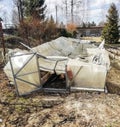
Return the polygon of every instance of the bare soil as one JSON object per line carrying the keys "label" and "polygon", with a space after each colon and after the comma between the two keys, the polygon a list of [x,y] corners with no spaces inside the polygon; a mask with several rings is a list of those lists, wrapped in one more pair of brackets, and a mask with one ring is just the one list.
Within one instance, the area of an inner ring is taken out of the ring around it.
{"label": "bare soil", "polygon": [[[8,80],[6,76],[3,71],[4,66],[1,62],[0,67],[0,127],[120,127],[120,95],[116,95],[120,94],[119,90],[120,82],[120,70],[116,70],[118,69],[112,67],[109,72],[107,78],[107,84],[109,92],[108,94],[96,92],[82,92],[66,94],[47,94],[39,92],[34,93],[30,95],[22,97],[17,97],[15,93],[15,89],[14,86],[10,85]],[[118,94],[110,94],[112,93],[117,93]],[[116,92],[116,88],[118,91]],[[115,90],[112,89],[114,88]]]}

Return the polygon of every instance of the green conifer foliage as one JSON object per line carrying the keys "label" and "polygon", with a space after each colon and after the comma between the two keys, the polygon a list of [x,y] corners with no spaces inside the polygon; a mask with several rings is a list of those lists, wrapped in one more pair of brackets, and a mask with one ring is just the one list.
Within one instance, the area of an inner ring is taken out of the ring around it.
{"label": "green conifer foliage", "polygon": [[102,34],[102,38],[106,40],[105,41],[106,43],[110,43],[114,44],[119,43],[118,39],[119,41],[119,30],[118,21],[119,19],[118,12],[114,3],[112,3],[108,11],[107,20],[103,29]]}

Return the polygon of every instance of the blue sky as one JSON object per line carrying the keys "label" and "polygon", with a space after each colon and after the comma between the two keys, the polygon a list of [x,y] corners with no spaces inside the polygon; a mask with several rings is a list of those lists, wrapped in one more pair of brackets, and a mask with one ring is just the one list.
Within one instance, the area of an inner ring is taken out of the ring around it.
{"label": "blue sky", "polygon": [[[75,21],[78,22],[82,19],[83,20],[89,21],[93,21],[100,22],[101,20],[105,20],[105,17],[110,4],[113,2],[117,5],[117,9],[120,9],[120,0],[87,0],[87,3],[89,3],[89,7],[86,7],[86,13],[82,13],[84,12],[84,9],[82,7],[78,9],[78,12],[76,12],[75,19],[76,17]],[[56,18],[55,13],[55,7],[57,4],[58,10],[58,18],[59,22],[64,21],[62,22],[66,22],[65,13],[65,8],[62,6],[61,6],[64,0],[46,0],[47,8],[47,16],[53,15],[54,18]],[[10,24],[12,20],[12,10],[14,6],[13,4],[13,0],[0,0],[0,17],[2,17],[4,21],[4,23]],[[71,0],[67,0],[69,1]],[[82,0],[84,1],[86,0]],[[119,11],[120,13],[120,10]]]}

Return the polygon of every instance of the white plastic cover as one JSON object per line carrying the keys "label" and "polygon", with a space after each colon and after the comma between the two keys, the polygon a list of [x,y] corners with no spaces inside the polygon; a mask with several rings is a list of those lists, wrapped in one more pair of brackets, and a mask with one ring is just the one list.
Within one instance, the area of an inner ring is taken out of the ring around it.
{"label": "white plastic cover", "polygon": [[69,60],[68,64],[67,64],[71,69],[73,74],[73,78],[71,82],[72,82],[71,85],[75,87],[88,88],[100,89],[104,89],[105,82],[106,76],[107,70],[106,72],[106,67],[102,65],[99,65],[92,63],[83,62],[77,59],[73,60]]}
{"label": "white plastic cover", "polygon": [[15,53],[13,57],[10,58],[10,60],[5,67],[4,70],[10,81],[15,82],[16,87],[17,91],[20,94],[18,95],[22,95],[33,91],[37,89],[38,89],[38,86],[39,88],[41,84],[40,79],[40,74],[37,62],[37,59],[35,54],[24,54],[20,52],[16,53]]}
{"label": "white plastic cover", "polygon": [[[43,54],[42,55],[47,57],[49,59],[39,58],[39,62],[40,68],[41,69],[45,71],[50,71],[52,73],[56,72],[57,74],[64,73],[65,73],[65,66],[69,58],[70,59],[74,59],[80,57],[88,56],[87,49],[88,48],[93,48],[97,47],[95,46],[88,41],[76,39],[61,37],[46,43],[33,48],[32,50],[39,53],[39,54]],[[56,60],[55,58],[56,56]],[[57,65],[56,63],[57,61]]]}
{"label": "white plastic cover", "polygon": [[[69,66],[71,69],[73,74],[73,78],[71,82],[70,80],[72,86],[86,88],[93,88],[104,89],[105,82],[107,70],[109,69],[110,63],[107,51],[104,48],[104,43],[103,41],[99,47],[98,47],[94,45],[87,41],[83,41],[76,39],[62,37],[59,38],[33,48],[32,47],[32,51],[36,52],[41,55],[45,56],[45,58],[43,58],[38,55],[39,59],[38,58],[39,65],[39,69],[42,70],[52,73],[63,74],[61,73],[66,73],[66,69],[65,71],[66,66]],[[29,58],[30,56],[27,57],[23,55],[24,56],[16,57],[17,58],[12,57],[11,59],[13,66],[14,73],[21,69],[21,65],[23,68],[21,72],[18,74],[22,73],[25,74],[26,72],[29,73],[35,71],[37,71],[37,64],[34,58],[29,62]],[[39,86],[40,86],[39,75],[39,73],[34,74],[34,73],[26,77],[25,75],[20,77],[22,79],[28,81],[28,83],[23,84],[23,82],[17,80],[17,84],[19,84],[19,88],[21,85],[20,92],[20,93],[24,93],[34,89],[37,87],[30,85],[33,86],[28,88],[24,86],[28,86],[29,82],[33,83]],[[4,69],[5,72],[9,78],[9,79],[13,81],[13,79],[11,71],[10,62],[8,62]],[[25,62],[30,63],[26,67],[23,66]],[[26,89],[24,91],[23,87],[24,88]],[[23,58],[26,57],[25,59]]]}

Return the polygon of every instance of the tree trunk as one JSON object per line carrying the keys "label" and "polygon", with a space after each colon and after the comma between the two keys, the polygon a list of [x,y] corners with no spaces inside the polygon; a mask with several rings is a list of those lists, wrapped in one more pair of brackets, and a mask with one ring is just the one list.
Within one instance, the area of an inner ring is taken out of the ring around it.
{"label": "tree trunk", "polygon": [[74,7],[73,0],[71,0],[71,22],[73,23],[74,22],[73,13]]}

